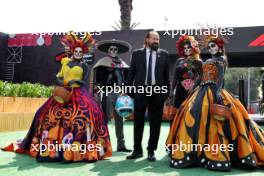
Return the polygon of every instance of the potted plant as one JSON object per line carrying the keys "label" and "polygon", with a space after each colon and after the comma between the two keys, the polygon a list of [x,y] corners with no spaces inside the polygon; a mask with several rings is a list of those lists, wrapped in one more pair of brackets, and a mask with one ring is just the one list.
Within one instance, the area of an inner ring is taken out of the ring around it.
{"label": "potted plant", "polygon": [[29,128],[29,126],[33,118],[36,111],[52,94],[53,86],[45,86],[38,83],[34,84],[23,82],[22,84],[18,84],[6,82],[0,80],[0,131],[5,131],[20,130]]}

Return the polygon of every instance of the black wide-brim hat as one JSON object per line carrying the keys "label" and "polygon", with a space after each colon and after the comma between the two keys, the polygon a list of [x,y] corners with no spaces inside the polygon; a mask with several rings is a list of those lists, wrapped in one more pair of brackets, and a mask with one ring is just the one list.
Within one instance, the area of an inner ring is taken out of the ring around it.
{"label": "black wide-brim hat", "polygon": [[111,40],[105,40],[97,42],[97,49],[103,52],[109,53],[108,52],[108,50],[110,46],[116,46],[118,48],[118,52],[119,54],[122,53],[130,52],[132,48],[132,47],[128,42],[120,40],[113,39]]}

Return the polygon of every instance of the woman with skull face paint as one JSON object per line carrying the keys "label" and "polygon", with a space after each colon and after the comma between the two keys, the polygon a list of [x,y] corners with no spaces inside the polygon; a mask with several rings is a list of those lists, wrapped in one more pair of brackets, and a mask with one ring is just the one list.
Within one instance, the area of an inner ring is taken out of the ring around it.
{"label": "woman with skull face paint", "polygon": [[174,106],[178,109],[183,102],[187,97],[188,95],[199,83],[200,78],[201,74],[202,62],[199,55],[200,51],[198,47],[198,42],[191,36],[186,36],[188,35],[180,37],[176,44],[176,45],[180,58],[177,59],[175,67],[173,80],[172,85],[172,89],[171,96],[174,96]]}
{"label": "woman with skull face paint", "polygon": [[8,151],[14,151],[20,153],[25,153],[35,157],[40,162],[59,161],[68,162],[91,161],[101,160],[112,155],[112,151],[107,124],[105,120],[103,111],[101,110],[100,106],[88,92],[85,87],[87,75],[87,66],[83,61],[84,54],[92,54],[94,45],[94,40],[87,32],[82,39],[81,39],[72,32],[62,38],[61,41],[65,48],[65,52],[72,56],[70,58],[64,57],[61,61],[62,66],[60,71],[57,75],[61,87],[59,94],[63,92],[70,92],[68,103],[63,102],[55,95],[47,100],[47,101],[36,113],[30,129],[26,137],[22,140],[12,144],[2,149]]}
{"label": "woman with skull face paint", "polygon": [[[231,169],[231,165],[244,166],[242,167],[253,168],[264,165],[264,132],[249,116],[241,102],[224,89],[222,89],[224,74],[227,64],[227,59],[225,55],[224,44],[224,39],[212,36],[207,36],[205,42],[212,57],[204,62],[203,67],[203,73],[200,84],[181,106],[174,120],[168,137],[166,142],[168,149],[171,149],[171,155],[170,167],[180,168],[187,167],[193,165],[198,165],[211,170],[228,171]],[[175,149],[176,145],[187,146],[184,151]]]}

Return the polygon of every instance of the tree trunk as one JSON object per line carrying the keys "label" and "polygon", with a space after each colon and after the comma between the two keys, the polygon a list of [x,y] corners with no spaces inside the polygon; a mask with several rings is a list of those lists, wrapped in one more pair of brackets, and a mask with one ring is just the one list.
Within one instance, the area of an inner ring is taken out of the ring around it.
{"label": "tree trunk", "polygon": [[120,19],[121,17],[121,30],[128,30],[130,29],[131,17],[131,12],[133,8],[132,5],[132,1],[134,0],[119,0],[120,10],[121,14]]}

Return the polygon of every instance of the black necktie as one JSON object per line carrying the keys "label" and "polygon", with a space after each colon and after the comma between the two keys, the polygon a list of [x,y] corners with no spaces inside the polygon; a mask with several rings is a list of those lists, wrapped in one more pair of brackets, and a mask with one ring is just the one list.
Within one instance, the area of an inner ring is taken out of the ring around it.
{"label": "black necktie", "polygon": [[147,79],[147,84],[150,85],[152,84],[152,50],[150,50],[150,52],[148,64],[148,73],[147,76],[148,74]]}

